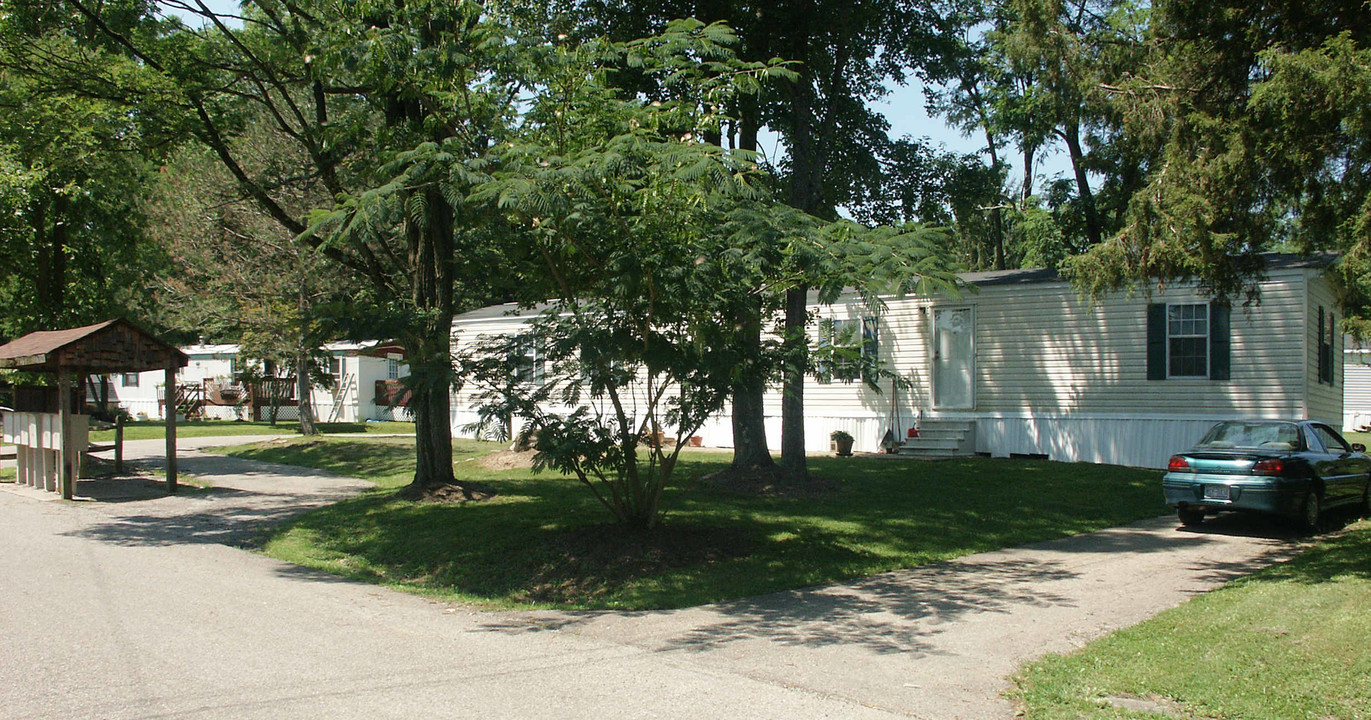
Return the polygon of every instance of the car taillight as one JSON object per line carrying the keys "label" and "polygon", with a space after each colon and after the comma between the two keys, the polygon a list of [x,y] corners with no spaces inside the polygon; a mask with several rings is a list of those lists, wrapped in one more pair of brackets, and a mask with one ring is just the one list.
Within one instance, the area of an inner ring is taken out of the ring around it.
{"label": "car taillight", "polygon": [[1255,475],[1263,475],[1278,476],[1283,474],[1284,470],[1284,464],[1282,460],[1278,459],[1268,459],[1259,461],[1254,464],[1251,472]]}
{"label": "car taillight", "polygon": [[1186,459],[1181,456],[1177,455],[1170,458],[1168,466],[1168,471],[1173,472],[1190,472],[1192,470]]}

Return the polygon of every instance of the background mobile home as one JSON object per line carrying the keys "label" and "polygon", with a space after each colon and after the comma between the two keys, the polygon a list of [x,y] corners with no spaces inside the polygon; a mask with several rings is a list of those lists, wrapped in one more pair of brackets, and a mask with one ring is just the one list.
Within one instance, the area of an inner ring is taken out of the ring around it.
{"label": "background mobile home", "polygon": [[[1192,285],[1180,284],[1146,293],[1116,293],[1091,302],[1051,270],[1016,270],[963,274],[967,287],[959,297],[888,297],[880,313],[864,307],[854,295],[813,309],[820,320],[811,330],[811,343],[849,342],[857,352],[875,354],[902,382],[881,379],[878,393],[841,368],[822,368],[805,383],[806,445],[810,452],[828,452],[830,432],[843,429],[855,437],[857,451],[877,452],[888,432],[901,443],[901,453],[932,456],[979,453],[995,456],[1038,456],[1054,459],[1163,468],[1171,454],[1196,442],[1215,421],[1236,418],[1310,418],[1340,426],[1344,418],[1340,365],[1343,337],[1337,330],[1334,293],[1323,273],[1332,258],[1270,255],[1258,302],[1247,306],[1218,303]],[[454,345],[461,348],[482,334],[519,334],[529,317],[512,306],[495,306],[459,316],[454,322]],[[706,446],[729,447],[732,441],[727,409],[698,432]],[[774,387],[766,396],[767,437],[774,449],[780,441],[780,391]],[[455,434],[476,419],[467,394],[454,395],[452,425]]]}
{"label": "background mobile home", "polygon": [[[408,396],[399,379],[409,374],[403,350],[392,344],[369,341],[360,343],[336,342],[325,345],[330,373],[334,379],[332,387],[315,385],[311,396],[317,419],[322,422],[358,422],[368,420],[409,420]],[[294,378],[277,378],[255,383],[243,381],[243,372],[248,369],[237,345],[201,345],[183,348],[191,362],[178,373],[176,402],[182,413],[212,419],[266,419],[274,402],[277,420],[298,420]],[[166,392],[160,372],[120,374],[109,378],[110,400],[134,417],[164,418]],[[87,392],[89,398],[99,397],[98,392]]]}
{"label": "background mobile home", "polygon": [[1342,426],[1345,431],[1355,431],[1371,426],[1371,346],[1366,343],[1359,343],[1349,337],[1345,337],[1343,355],[1344,405]]}

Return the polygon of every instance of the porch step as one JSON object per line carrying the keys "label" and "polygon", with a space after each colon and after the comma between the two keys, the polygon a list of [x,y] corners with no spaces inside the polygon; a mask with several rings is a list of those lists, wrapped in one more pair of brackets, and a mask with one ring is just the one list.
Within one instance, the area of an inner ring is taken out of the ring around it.
{"label": "porch step", "polygon": [[915,457],[959,457],[975,455],[975,423],[970,421],[935,421],[925,420],[920,426],[920,432],[918,437],[907,438],[898,451],[900,455]]}

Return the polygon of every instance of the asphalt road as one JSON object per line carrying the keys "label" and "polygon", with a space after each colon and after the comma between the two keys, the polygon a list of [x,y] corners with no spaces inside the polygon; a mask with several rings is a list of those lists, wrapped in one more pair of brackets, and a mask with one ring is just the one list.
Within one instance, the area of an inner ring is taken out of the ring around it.
{"label": "asphalt road", "polygon": [[[1014,710],[1002,696],[1019,664],[1047,652],[1069,650],[1294,552],[1298,544],[1240,518],[1207,523],[1204,532],[1180,531],[1168,517],[1103,532],[875,577],[861,583],[791,592],[678,611],[622,613],[484,612],[342,580],[243,551],[235,545],[286,515],[354,493],[366,483],[315,472],[187,452],[183,454],[182,470],[209,478],[217,489],[165,498],[146,485],[81,483],[77,494],[98,498],[68,503],[8,483],[0,489],[0,718],[766,718],[1011,718]],[[159,453],[156,442],[130,446],[130,455]]]}

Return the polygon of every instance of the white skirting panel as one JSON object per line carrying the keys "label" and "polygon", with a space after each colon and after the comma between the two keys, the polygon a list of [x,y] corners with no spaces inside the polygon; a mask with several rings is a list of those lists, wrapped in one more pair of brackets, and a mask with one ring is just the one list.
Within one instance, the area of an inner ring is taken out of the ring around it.
{"label": "white skirting panel", "polygon": [[[1042,455],[1055,461],[1096,463],[1164,469],[1171,455],[1193,446],[1216,422],[1231,418],[1215,417],[1090,415],[1054,416],[988,417],[970,413],[928,415],[928,419],[972,421],[976,423],[976,452],[997,457],[1016,455]],[[890,420],[872,416],[808,416],[805,421],[807,453],[830,453],[830,434],[838,429],[854,436],[854,451],[877,453]],[[733,445],[730,415],[721,412],[696,432],[704,446],[726,448]],[[457,437],[471,437],[464,426],[477,420],[476,413],[454,407],[451,418],[452,434]],[[778,452],[781,438],[781,417],[766,416],[767,441],[773,452]],[[894,430],[901,439],[912,421],[906,421]]]}
{"label": "white skirting panel", "polygon": [[[885,418],[861,417],[806,416],[805,421],[806,453],[831,453],[830,435],[833,431],[844,430],[854,437],[854,450],[858,452],[879,452],[881,442],[887,429],[888,422]],[[730,448],[734,446],[731,417],[726,413],[711,418],[695,434],[701,437],[703,447]],[[780,451],[782,422],[780,416],[768,415],[764,420],[767,443],[771,451],[776,452]],[[904,432],[905,428],[896,428],[897,434]]]}
{"label": "white skirting panel", "polygon": [[1360,431],[1360,429],[1371,425],[1371,410],[1366,409],[1356,410],[1347,407],[1344,412],[1343,425],[1342,432],[1349,432]]}
{"label": "white skirting panel", "polygon": [[[861,452],[879,452],[881,442],[887,429],[888,422],[885,418],[867,417],[838,417],[810,416],[805,419],[806,451],[812,453],[827,453],[831,451],[829,434],[840,429],[854,435],[854,450]],[[706,447],[728,448],[733,446],[731,418],[726,412],[711,418],[694,434],[702,438],[702,445]],[[472,437],[472,433],[464,427],[479,420],[475,412],[455,407],[451,413],[450,429],[453,437]],[[765,419],[765,429],[769,447],[774,452],[779,452],[781,437],[781,417],[768,415]],[[903,432],[903,428],[897,428],[897,433]],[[516,432],[520,423],[516,419]]]}
{"label": "white skirting panel", "polygon": [[159,401],[154,398],[146,400],[135,399],[131,400],[119,400],[119,406],[128,413],[130,417],[136,420],[141,416],[150,419],[163,419],[162,409]]}
{"label": "white skirting panel", "polygon": [[1212,425],[1225,418],[1068,416],[977,418],[977,451],[999,457],[1015,454],[1046,455],[1050,460],[1099,463],[1152,468],[1165,468],[1171,455],[1186,449],[1198,442]]}
{"label": "white skirting panel", "polygon": [[246,416],[246,410],[241,410],[235,406],[206,405],[202,409],[203,414],[206,419],[215,420],[236,420]]}

